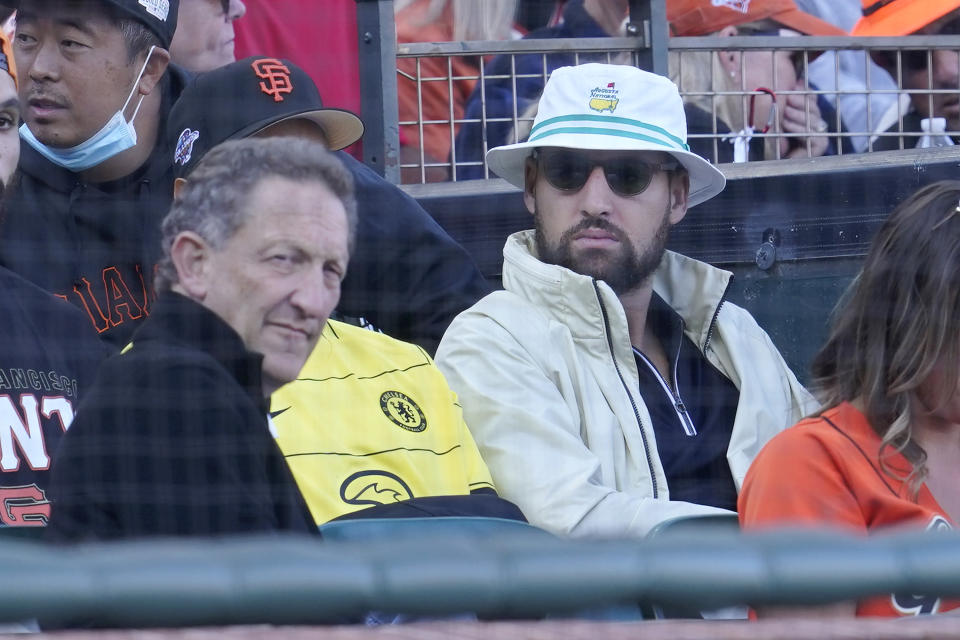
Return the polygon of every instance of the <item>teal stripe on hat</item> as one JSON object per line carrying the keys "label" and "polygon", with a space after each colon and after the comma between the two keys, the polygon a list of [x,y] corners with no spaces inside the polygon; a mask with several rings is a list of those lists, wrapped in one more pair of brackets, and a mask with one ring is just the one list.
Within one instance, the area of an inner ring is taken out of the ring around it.
{"label": "teal stripe on hat", "polygon": [[[642,140],[654,143],[672,150],[674,147],[660,139],[642,134],[614,129],[607,129],[592,127],[562,127],[553,129],[539,135],[531,136],[527,141],[532,142],[557,134],[584,134],[603,135]],[[679,143],[683,150],[689,151],[689,146],[684,143]]]}
{"label": "teal stripe on hat", "polygon": [[589,121],[622,124],[650,130],[662,134],[675,142],[679,145],[687,149],[689,148],[683,140],[660,127],[634,119],[612,116],[607,116],[591,114],[579,114],[573,115],[559,116],[542,121],[532,128],[530,134],[530,139],[533,139],[533,134],[539,129],[545,126],[558,122],[581,121]]}

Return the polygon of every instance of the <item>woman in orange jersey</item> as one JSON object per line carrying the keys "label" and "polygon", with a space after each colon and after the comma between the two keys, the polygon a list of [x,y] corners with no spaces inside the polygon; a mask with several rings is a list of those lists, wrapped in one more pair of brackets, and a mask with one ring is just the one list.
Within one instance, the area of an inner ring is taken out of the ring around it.
{"label": "woman in orange jersey", "polygon": [[[903,203],[885,221],[872,243],[862,271],[836,313],[830,338],[812,362],[814,382],[825,410],[774,437],[760,453],[747,474],[739,500],[740,521],[745,529],[779,526],[814,525],[840,527],[863,533],[887,527],[954,528],[960,520],[960,255],[960,182],[950,181],[926,186]],[[960,606],[960,602],[915,595],[894,594],[836,606],[830,611],[869,616],[899,616],[935,613]]]}

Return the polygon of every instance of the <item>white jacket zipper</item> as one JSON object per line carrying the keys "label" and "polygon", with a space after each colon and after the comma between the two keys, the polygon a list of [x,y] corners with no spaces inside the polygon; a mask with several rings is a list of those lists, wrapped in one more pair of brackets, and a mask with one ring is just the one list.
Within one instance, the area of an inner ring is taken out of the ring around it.
{"label": "white jacket zipper", "polygon": [[676,374],[679,358],[679,348],[674,358],[673,375],[674,388],[672,390],[655,366],[644,354],[634,347],[633,348],[634,353],[640,357],[646,364],[652,372],[666,393],[671,397],[675,411],[684,431],[685,435],[692,437],[697,435],[697,431],[695,426],[692,421],[679,393],[679,389]]}

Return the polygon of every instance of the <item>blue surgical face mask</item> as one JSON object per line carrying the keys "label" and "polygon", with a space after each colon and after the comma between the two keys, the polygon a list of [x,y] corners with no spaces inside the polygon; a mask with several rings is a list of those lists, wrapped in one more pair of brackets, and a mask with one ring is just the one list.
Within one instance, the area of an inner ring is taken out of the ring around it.
{"label": "blue surgical face mask", "polygon": [[101,129],[85,141],[73,147],[67,148],[56,148],[46,145],[38,140],[24,123],[19,129],[20,138],[53,163],[74,172],[84,171],[136,145],[137,135],[133,123],[143,100],[141,96],[130,122],[125,121],[124,113],[137,88],[155,47],[151,47],[127,99],[119,111],[115,113]]}

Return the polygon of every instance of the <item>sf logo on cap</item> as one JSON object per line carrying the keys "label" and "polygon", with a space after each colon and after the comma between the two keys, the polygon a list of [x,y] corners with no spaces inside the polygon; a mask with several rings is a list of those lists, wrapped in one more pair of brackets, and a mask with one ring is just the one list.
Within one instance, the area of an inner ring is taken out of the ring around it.
{"label": "sf logo on cap", "polygon": [[263,80],[259,84],[262,92],[273,97],[276,102],[280,102],[284,99],[282,94],[289,94],[293,88],[290,79],[290,71],[282,62],[274,58],[263,58],[255,61],[251,65],[256,75]]}

